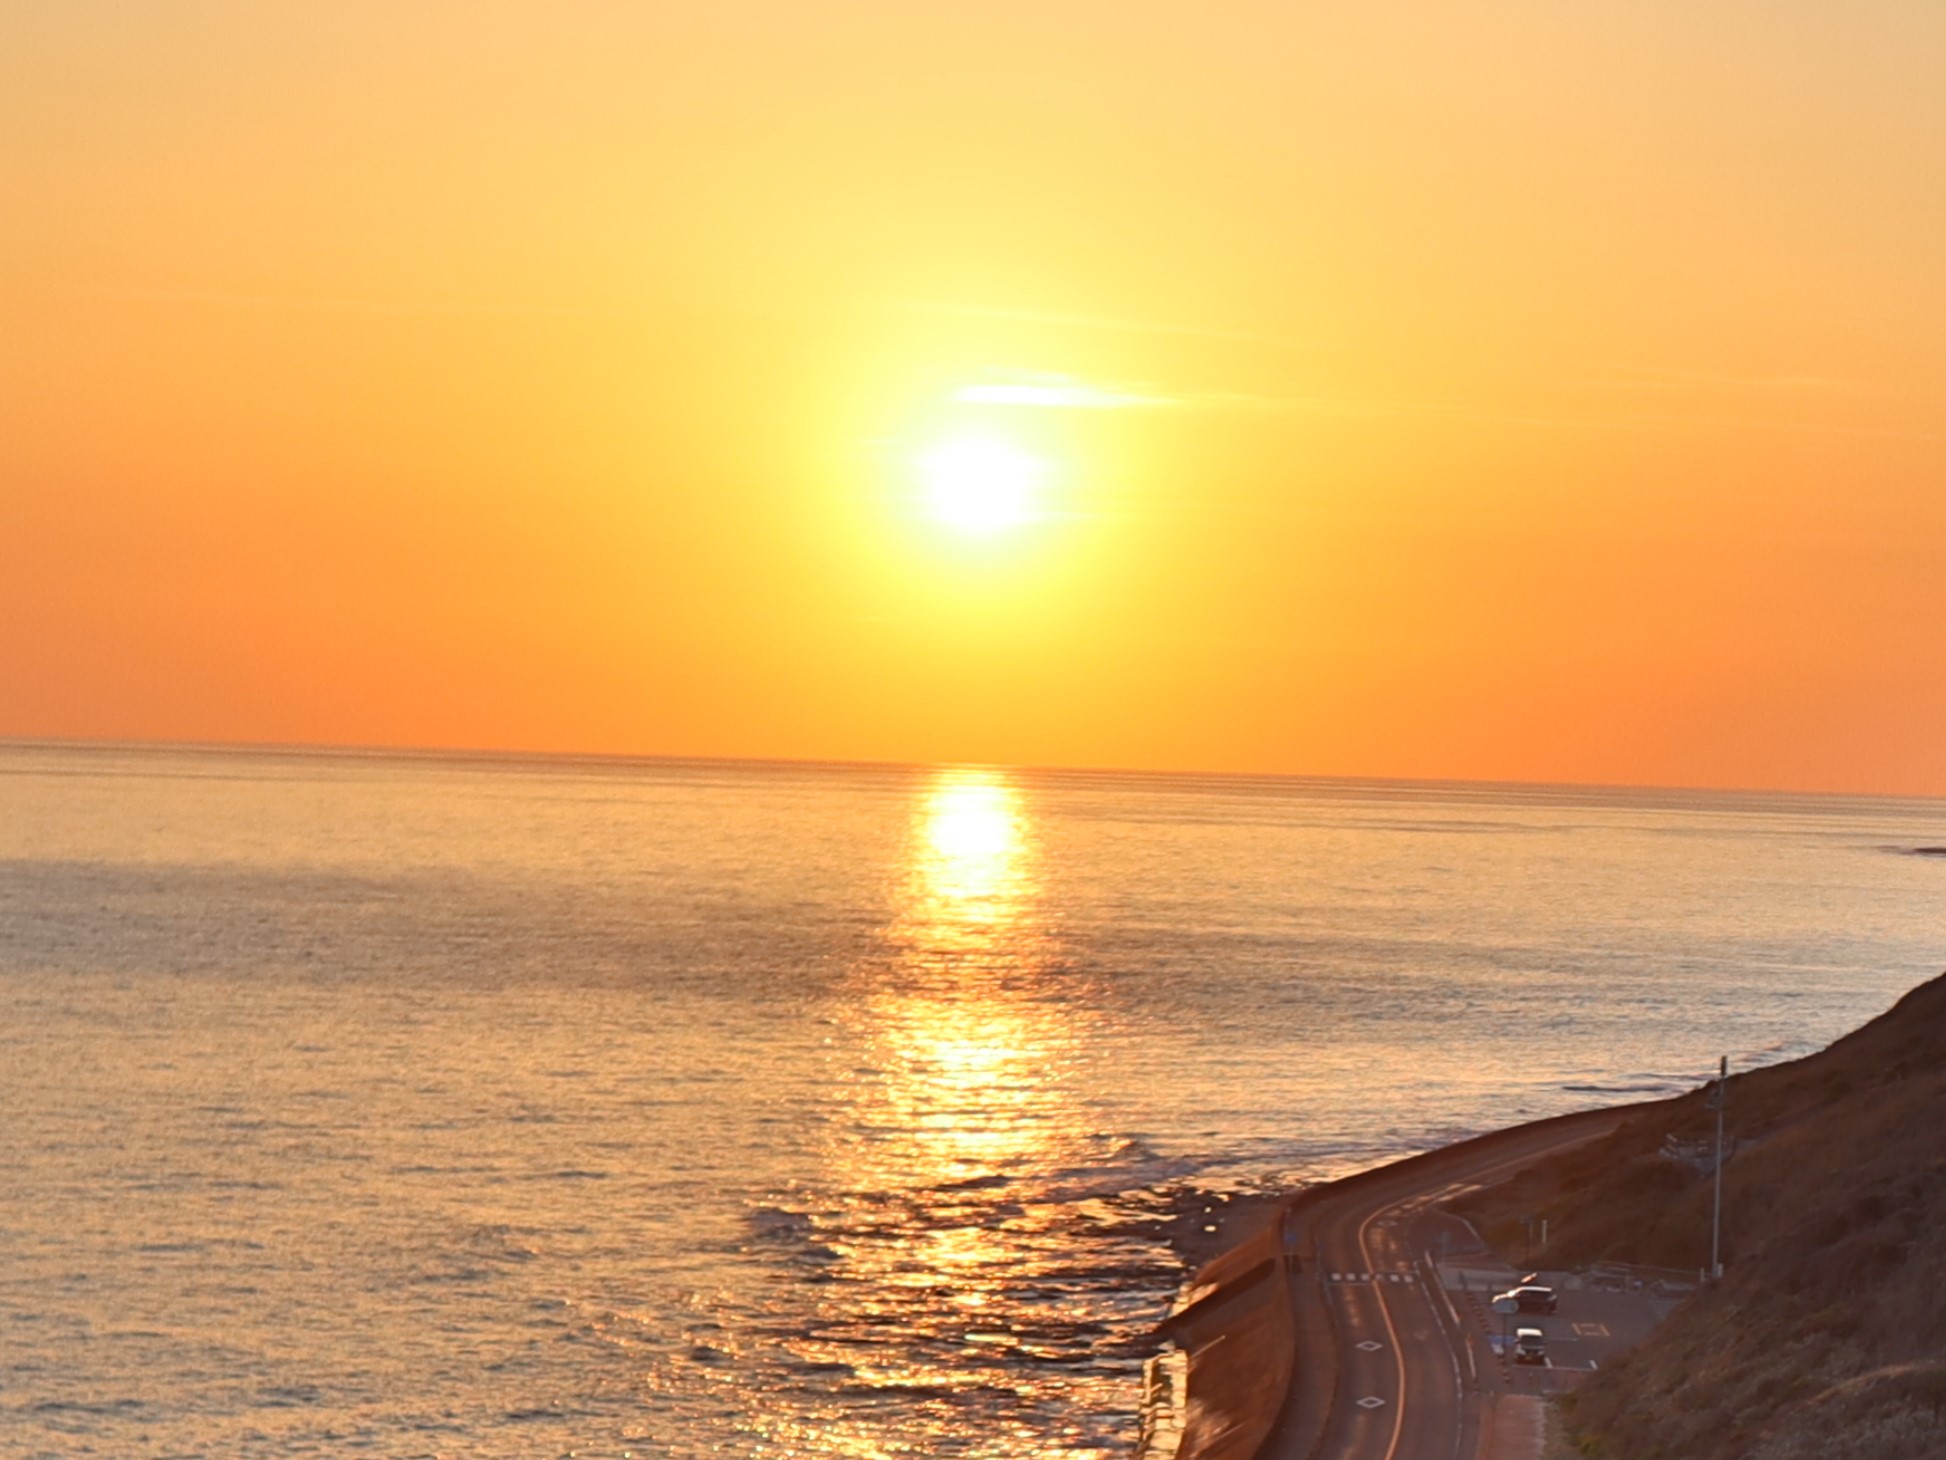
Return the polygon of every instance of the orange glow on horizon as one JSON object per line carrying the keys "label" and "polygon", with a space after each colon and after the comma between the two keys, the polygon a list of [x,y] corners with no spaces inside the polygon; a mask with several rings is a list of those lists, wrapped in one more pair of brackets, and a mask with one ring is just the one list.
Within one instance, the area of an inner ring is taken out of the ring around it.
{"label": "orange glow on horizon", "polygon": [[1527,0],[1468,15],[1420,1],[1322,9],[1062,7],[597,6],[573,23],[507,3],[399,8],[354,0],[319,13],[201,0],[187,8],[31,7],[0,22],[0,94],[18,144],[0,158],[1,290],[0,430],[0,736],[385,745],[1803,788],[1945,794],[1946,648],[1934,604],[1946,571],[1944,202],[1910,183],[1946,166],[1945,19],[1916,0],[1782,11],[1758,34],[1723,4],[1573,12]]}

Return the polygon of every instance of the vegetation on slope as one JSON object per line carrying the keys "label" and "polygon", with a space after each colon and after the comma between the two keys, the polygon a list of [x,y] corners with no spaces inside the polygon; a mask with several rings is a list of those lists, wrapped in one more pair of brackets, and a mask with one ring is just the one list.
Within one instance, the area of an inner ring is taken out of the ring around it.
{"label": "vegetation on slope", "polygon": [[[1724,1280],[1686,1302],[1646,1345],[1586,1383],[1573,1400],[1571,1419],[1585,1453],[1621,1460],[1932,1460],[1946,1453],[1946,976],[1917,988],[1886,1014],[1810,1058],[1731,1078],[1727,1117],[1739,1145],[1725,1169]],[[1715,1129],[1708,1088],[1649,1106],[1612,1136],[1472,1198],[1460,1208],[1492,1239],[1517,1250],[1530,1213],[1548,1217],[1549,1239],[1540,1264],[1571,1268],[1606,1258],[1697,1270],[1709,1261],[1711,1184],[1708,1171],[1661,1154],[1666,1136],[1704,1142]]]}

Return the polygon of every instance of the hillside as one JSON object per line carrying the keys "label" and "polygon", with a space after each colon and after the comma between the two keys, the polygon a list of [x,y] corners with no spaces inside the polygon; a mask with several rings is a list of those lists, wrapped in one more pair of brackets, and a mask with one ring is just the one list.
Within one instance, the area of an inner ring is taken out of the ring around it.
{"label": "hillside", "polygon": [[[1885,1014],[1811,1057],[1731,1078],[1726,1118],[1738,1147],[1725,1169],[1724,1280],[1679,1308],[1650,1343],[1589,1381],[1572,1402],[1570,1421],[1586,1454],[1620,1460],[1934,1460],[1946,1452],[1946,976],[1916,988]],[[1711,1194],[1707,1171],[1661,1154],[1666,1136],[1703,1141],[1714,1128],[1707,1088],[1646,1107],[1613,1136],[1473,1197],[1460,1207],[1492,1239],[1514,1248],[1525,1215],[1546,1215],[1550,1240],[1535,1265],[1568,1268],[1607,1258],[1698,1270],[1708,1262]]]}

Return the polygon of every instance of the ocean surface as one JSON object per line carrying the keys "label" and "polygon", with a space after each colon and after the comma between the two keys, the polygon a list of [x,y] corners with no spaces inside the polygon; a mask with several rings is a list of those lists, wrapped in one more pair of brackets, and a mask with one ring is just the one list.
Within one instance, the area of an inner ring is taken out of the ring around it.
{"label": "ocean surface", "polygon": [[940,769],[8,746],[0,759],[0,1455],[1129,1457],[1137,1450],[1150,1331],[1182,1277],[1156,1221],[1222,1194],[1317,1179],[1518,1120],[1687,1089],[1727,1053],[1738,1068],[1812,1051],[1946,966],[1946,860],[1911,853],[1946,841],[1946,802]]}

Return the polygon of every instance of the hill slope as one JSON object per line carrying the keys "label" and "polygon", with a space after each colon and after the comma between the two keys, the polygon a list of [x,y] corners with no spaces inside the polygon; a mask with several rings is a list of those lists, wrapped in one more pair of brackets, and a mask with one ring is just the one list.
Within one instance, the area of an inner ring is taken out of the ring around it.
{"label": "hill slope", "polygon": [[[1725,1171],[1725,1279],[1679,1308],[1650,1342],[1588,1383],[1574,1399],[1570,1419],[1587,1454],[1628,1460],[1935,1460],[1946,1453],[1946,976],[1914,989],[1891,1010],[1813,1057],[1731,1078],[1726,1119],[1739,1144]],[[1509,1247],[1521,1216],[1547,1215],[1550,1239],[1539,1265],[1569,1267],[1607,1258],[1698,1270],[1709,1261],[1710,1185],[1707,1172],[1660,1154],[1666,1136],[1702,1140],[1713,1130],[1714,1113],[1706,1089],[1646,1107],[1613,1136],[1467,1200],[1460,1209]]]}

